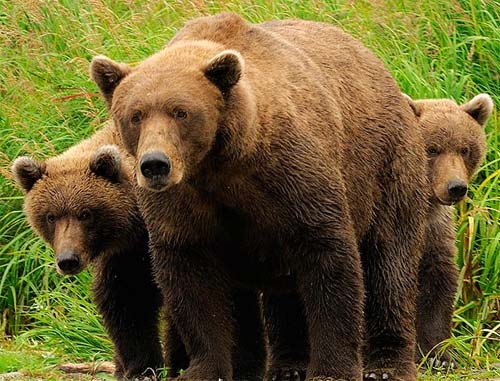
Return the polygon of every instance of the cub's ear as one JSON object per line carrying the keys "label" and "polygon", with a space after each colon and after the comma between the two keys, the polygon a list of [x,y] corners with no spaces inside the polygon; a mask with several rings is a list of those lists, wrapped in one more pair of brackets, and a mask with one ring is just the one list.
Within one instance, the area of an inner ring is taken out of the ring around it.
{"label": "cub's ear", "polygon": [[19,157],[13,162],[11,170],[13,175],[16,182],[25,192],[29,192],[38,180],[42,177],[45,172],[46,167],[44,162],[39,162],[31,158],[24,156]]}
{"label": "cub's ear", "polygon": [[244,61],[240,53],[234,50],[224,50],[211,59],[210,61],[203,70],[206,77],[208,79],[217,86],[225,96],[233,86],[237,84],[242,74],[244,66]]}
{"label": "cub's ear", "polygon": [[131,69],[126,64],[118,63],[102,55],[98,55],[92,59],[90,66],[90,77],[98,86],[109,108],[110,107],[114,90],[123,78],[130,73]]}
{"label": "cub's ear", "polygon": [[474,118],[481,126],[485,126],[486,123],[493,110],[493,106],[494,106],[492,98],[486,94],[479,94],[467,103],[463,104],[460,108]]}
{"label": "cub's ear", "polygon": [[406,99],[409,104],[415,115],[415,116],[419,117],[421,114],[421,109],[419,106],[411,97],[404,93],[402,93],[403,97]]}
{"label": "cub's ear", "polygon": [[104,145],[96,150],[93,154],[90,160],[89,167],[91,171],[96,175],[104,178],[109,180],[113,182],[118,181],[120,177],[121,165],[121,158],[119,150],[116,145]]}

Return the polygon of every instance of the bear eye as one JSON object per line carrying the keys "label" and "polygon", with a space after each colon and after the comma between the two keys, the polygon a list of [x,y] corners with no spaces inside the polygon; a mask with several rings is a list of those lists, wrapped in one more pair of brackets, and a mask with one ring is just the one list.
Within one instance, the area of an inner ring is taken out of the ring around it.
{"label": "bear eye", "polygon": [[461,149],[461,153],[463,156],[467,156],[469,153],[469,149],[468,147],[464,147]]}
{"label": "bear eye", "polygon": [[49,224],[51,224],[55,223],[56,219],[55,215],[50,213],[46,215],[46,219]]}
{"label": "bear eye", "polygon": [[135,111],[131,118],[132,125],[133,124],[137,125],[138,124],[142,121],[142,117],[143,117],[141,112],[139,111]]}
{"label": "bear eye", "polygon": [[188,114],[185,110],[178,108],[176,110],[175,108],[173,115],[175,119],[180,120],[184,120],[187,118]]}
{"label": "bear eye", "polygon": [[91,214],[90,211],[86,210],[84,211],[80,214],[78,218],[82,221],[86,221],[90,219],[91,218]]}
{"label": "bear eye", "polygon": [[429,147],[427,151],[428,155],[432,157],[435,156],[437,156],[439,154],[439,150],[435,147]]}

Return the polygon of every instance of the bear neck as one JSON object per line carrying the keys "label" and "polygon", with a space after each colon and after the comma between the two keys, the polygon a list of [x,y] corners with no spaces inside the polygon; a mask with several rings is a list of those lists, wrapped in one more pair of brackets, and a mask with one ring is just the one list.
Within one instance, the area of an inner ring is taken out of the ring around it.
{"label": "bear neck", "polygon": [[144,223],[142,219],[134,218],[131,224],[131,228],[121,234],[122,239],[120,240],[118,244],[113,244],[106,248],[103,248],[92,261],[91,265],[93,273],[99,273],[108,264],[110,260],[114,260],[117,258],[123,258],[127,260],[134,258],[139,259],[147,258],[149,254],[149,237]]}
{"label": "bear neck", "polygon": [[212,159],[235,163],[253,154],[256,150],[259,139],[259,132],[257,120],[257,106],[255,96],[249,83],[243,79],[224,97],[224,103],[220,113],[221,117],[218,123],[218,129],[214,144],[209,156]]}

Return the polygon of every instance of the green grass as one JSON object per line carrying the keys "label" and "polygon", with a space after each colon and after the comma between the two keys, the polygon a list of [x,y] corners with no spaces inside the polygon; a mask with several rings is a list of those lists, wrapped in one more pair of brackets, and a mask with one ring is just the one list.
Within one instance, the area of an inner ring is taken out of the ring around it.
{"label": "green grass", "polygon": [[0,349],[0,375],[12,372],[19,372],[23,374],[23,378],[16,378],[16,380],[24,381],[39,380],[41,379],[49,381],[69,381],[76,380],[80,381],[95,380],[115,380],[110,374],[99,373],[95,375],[67,374],[57,369],[57,365],[64,361],[65,356],[57,353],[41,349],[33,345],[23,345],[23,349],[18,349],[19,345],[15,345],[11,342],[5,342]]}
{"label": "green grass", "polygon": [[[449,97],[463,103],[481,91],[491,94],[498,107],[500,98],[500,2],[496,0],[461,0],[293,1],[278,0],[162,1],[69,0],[30,2],[0,0],[0,336],[13,336],[20,347],[57,349],[58,354],[84,360],[99,360],[111,357],[111,346],[104,333],[88,292],[90,277],[87,272],[73,279],[58,277],[54,270],[52,253],[29,229],[22,212],[22,195],[13,185],[9,172],[11,161],[22,153],[44,158],[60,152],[95,131],[107,117],[105,107],[88,75],[89,60],[98,53],[131,63],[137,62],[161,48],[187,19],[224,10],[236,11],[252,22],[292,17],[323,21],[338,25],[360,39],[384,61],[404,91],[414,98]],[[499,118],[496,110],[487,126],[489,148],[487,160],[473,186],[472,199],[458,207],[458,263],[461,269],[461,283],[457,297],[454,336],[449,343],[460,366],[467,371],[475,367],[495,373],[500,356],[500,290],[498,278],[500,271],[500,167]],[[7,362],[5,353],[0,352],[0,373],[2,363],[16,364],[15,355]],[[38,366],[51,363],[45,359]],[[444,379],[463,377],[457,374]]]}

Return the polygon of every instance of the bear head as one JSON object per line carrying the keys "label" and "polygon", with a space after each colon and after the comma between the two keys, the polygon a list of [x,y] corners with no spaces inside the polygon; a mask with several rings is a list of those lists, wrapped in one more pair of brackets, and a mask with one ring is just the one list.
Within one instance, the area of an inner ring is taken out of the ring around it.
{"label": "bear head", "polygon": [[137,160],[136,174],[139,186],[159,193],[197,174],[205,158],[213,151],[221,148],[221,142],[232,138],[231,134],[242,134],[246,130],[244,124],[252,124],[254,117],[254,102],[243,77],[244,60],[238,51],[224,49],[218,44],[207,41],[192,41],[173,44],[133,68],[100,55],[93,59],[90,67],[91,77],[97,84],[112,113],[124,146]]}
{"label": "bear head", "polygon": [[485,94],[480,94],[461,106],[448,99],[433,99],[413,100],[407,96],[408,101],[416,116],[423,131],[429,164],[429,176],[432,188],[432,201],[446,206],[461,201],[466,197],[469,183],[484,159],[486,150],[486,139],[484,128],[493,108],[493,102],[490,96]]}
{"label": "bear head", "polygon": [[93,153],[80,156],[56,157],[41,163],[29,157],[18,157],[12,165],[12,172],[17,183],[25,192],[24,209],[30,224],[38,235],[51,245],[54,250],[58,273],[74,275],[81,271],[104,251],[124,246],[128,242],[141,222],[136,220],[138,215],[133,189],[133,181],[123,169],[120,153],[116,145],[101,146]]}

